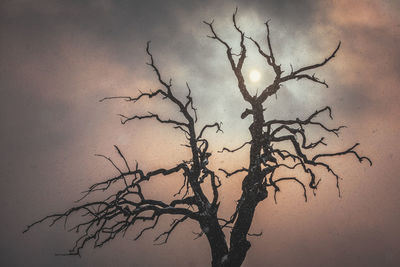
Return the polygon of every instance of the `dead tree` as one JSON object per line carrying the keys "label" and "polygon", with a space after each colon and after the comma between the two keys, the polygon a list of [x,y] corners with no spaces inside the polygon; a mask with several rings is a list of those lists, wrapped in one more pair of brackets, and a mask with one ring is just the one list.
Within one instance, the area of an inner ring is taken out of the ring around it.
{"label": "dead tree", "polygon": [[[267,42],[265,51],[255,39],[245,35],[236,22],[237,9],[232,18],[234,27],[240,37],[240,53],[234,53],[230,45],[217,34],[212,22],[204,22],[209,28],[211,32],[210,38],[220,43],[226,50],[226,54],[237,81],[238,87],[243,98],[251,107],[242,113],[241,118],[252,117],[252,122],[249,128],[251,140],[234,149],[223,148],[221,152],[235,152],[250,145],[249,166],[229,172],[222,168],[218,169],[228,177],[240,173],[244,173],[241,196],[231,217],[223,219],[219,217],[219,189],[221,182],[217,174],[208,167],[209,143],[204,136],[207,130],[221,131],[221,123],[213,123],[196,128],[197,116],[189,85],[187,84],[188,93],[184,101],[178,99],[174,93],[171,81],[165,81],[154,61],[148,42],[146,50],[150,60],[148,64],[154,71],[161,86],[159,90],[142,93],[135,97],[108,97],[101,100],[120,99],[133,103],[158,96],[177,107],[185,120],[180,121],[166,118],[154,113],[129,116],[120,115],[122,124],[137,120],[152,119],[161,124],[167,124],[185,134],[187,141],[185,145],[191,152],[191,157],[174,166],[145,172],[137,163],[132,167],[120,149],[115,145],[116,152],[123,161],[125,166],[120,167],[109,157],[99,155],[111,163],[117,172],[115,176],[91,186],[85,193],[81,200],[97,191],[105,192],[114,186],[120,186],[118,191],[109,195],[102,200],[80,204],[64,212],[50,215],[28,226],[25,232],[38,223],[49,221],[51,225],[64,220],[67,224],[67,218],[82,215],[82,221],[70,229],[81,234],[67,255],[80,255],[81,250],[91,242],[96,247],[100,247],[135,226],[142,227],[135,239],[140,238],[144,232],[154,229],[165,214],[174,217],[169,229],[156,237],[154,242],[158,244],[166,243],[174,229],[187,220],[195,220],[201,228],[200,236],[205,235],[211,248],[212,266],[241,266],[250,247],[250,243],[247,239],[257,205],[272,193],[275,200],[281,182],[290,181],[297,183],[304,191],[304,198],[307,202],[308,187],[315,193],[320,182],[315,173],[315,168],[322,167],[336,179],[337,187],[340,197],[339,176],[323,159],[351,154],[361,163],[364,159],[372,165],[371,159],[359,155],[355,150],[359,143],[342,151],[317,154],[311,152],[316,146],[327,145],[322,136],[317,142],[310,142],[307,129],[311,126],[316,126],[329,134],[339,135],[339,130],[344,127],[328,128],[324,123],[317,120],[318,114],[327,113],[332,120],[331,107],[326,107],[316,111],[307,118],[288,120],[277,119],[266,121],[264,117],[264,105],[267,99],[275,94],[285,82],[292,80],[307,80],[328,87],[327,83],[309,72],[325,65],[334,58],[340,47],[340,41],[332,54],[319,63],[294,69],[285,74],[275,57],[270,38],[269,23],[265,22]],[[260,94],[251,95],[247,88],[242,71],[247,51],[246,47],[247,43],[253,44],[275,73],[275,78]],[[178,175],[183,175],[184,182],[172,201],[168,203],[155,199],[149,199],[141,186],[158,175]],[[299,176],[283,177],[275,174],[281,169],[296,169]],[[208,185],[212,190],[212,197],[207,197],[204,190]],[[225,236],[224,229],[231,229],[229,243]],[[146,228],[142,222],[151,222]]]}

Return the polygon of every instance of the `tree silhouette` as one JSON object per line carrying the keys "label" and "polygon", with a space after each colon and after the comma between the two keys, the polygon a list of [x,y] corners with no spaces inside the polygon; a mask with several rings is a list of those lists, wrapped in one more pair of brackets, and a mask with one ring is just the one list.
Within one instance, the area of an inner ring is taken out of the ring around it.
{"label": "tree silhouette", "polygon": [[[307,118],[289,120],[275,119],[266,121],[264,117],[264,103],[279,90],[282,84],[288,81],[304,79],[328,87],[328,84],[309,72],[325,65],[334,58],[340,47],[340,42],[331,55],[319,63],[295,69],[291,68],[290,73],[285,74],[275,57],[270,38],[269,25],[266,21],[267,50],[263,50],[262,46],[254,39],[245,35],[236,22],[237,8],[232,17],[233,26],[240,36],[240,52],[236,54],[232,52],[231,46],[218,35],[212,22],[204,22],[209,28],[211,33],[208,37],[223,45],[243,98],[251,107],[242,113],[241,118],[252,117],[252,122],[249,128],[251,139],[237,148],[231,149],[224,147],[220,152],[232,153],[250,145],[249,167],[230,171],[218,169],[227,177],[240,173],[244,173],[241,196],[236,205],[234,212],[230,218],[221,218],[219,214],[220,200],[219,196],[220,178],[215,171],[208,168],[208,160],[211,155],[208,142],[205,136],[207,130],[221,131],[221,123],[210,123],[198,128],[196,109],[193,104],[190,87],[187,83],[188,94],[183,102],[174,93],[171,80],[167,81],[163,78],[150,50],[150,42],[147,43],[146,51],[150,60],[148,64],[154,71],[162,89],[139,94],[135,97],[121,96],[107,97],[99,101],[119,99],[134,103],[155,97],[160,97],[178,108],[184,119],[182,121],[166,118],[154,113],[129,116],[120,115],[122,124],[137,120],[152,119],[161,124],[166,124],[183,132],[187,140],[186,147],[190,149],[191,157],[172,167],[158,169],[146,172],[140,168],[138,163],[132,166],[119,148],[115,146],[116,152],[123,161],[125,166],[118,166],[111,158],[98,154],[111,163],[117,172],[116,176],[92,185],[80,200],[97,191],[111,192],[99,201],[91,201],[73,207],[64,212],[50,215],[29,225],[24,232],[28,231],[34,225],[49,220],[51,226],[59,221],[66,220],[72,216],[81,216],[81,222],[74,225],[71,229],[81,234],[67,255],[80,255],[81,249],[90,243],[96,247],[100,247],[135,226],[141,227],[135,239],[140,238],[144,232],[154,229],[163,215],[172,215],[173,220],[168,230],[158,235],[153,242],[164,245],[176,228],[186,220],[195,220],[202,230],[198,237],[206,235],[211,249],[212,266],[241,266],[251,245],[247,239],[257,205],[272,193],[275,200],[281,182],[292,181],[302,187],[306,202],[308,188],[315,192],[320,182],[315,173],[315,168],[322,167],[336,179],[338,192],[340,197],[339,177],[329,164],[323,161],[325,158],[353,154],[359,162],[366,160],[372,165],[371,159],[359,155],[355,150],[359,143],[343,151],[309,155],[316,146],[327,145],[322,136],[317,142],[309,142],[308,126],[318,127],[324,132],[339,136],[339,130],[345,126],[330,129],[317,119],[318,115],[326,112],[332,120],[331,107],[326,107],[316,111]],[[275,78],[260,94],[252,95],[248,91],[242,71],[247,51],[246,47],[247,43],[253,44],[275,73]],[[181,174],[185,181],[170,203],[148,198],[142,188],[143,184],[159,175]],[[276,175],[280,169],[296,170],[299,175],[291,177]],[[224,231],[225,227],[231,229],[228,243]],[[205,187],[212,188],[211,198],[205,194]],[[117,192],[110,189],[115,186],[119,186]],[[151,222],[146,228],[142,222]]]}

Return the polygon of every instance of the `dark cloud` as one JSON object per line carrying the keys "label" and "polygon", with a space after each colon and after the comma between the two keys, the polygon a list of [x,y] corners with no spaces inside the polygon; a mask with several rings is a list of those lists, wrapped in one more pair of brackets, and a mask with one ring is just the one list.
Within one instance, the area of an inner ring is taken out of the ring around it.
{"label": "dark cloud", "polygon": [[[396,243],[400,236],[397,227],[400,217],[398,190],[398,153],[397,134],[399,130],[399,36],[398,2],[392,1],[249,1],[3,1],[0,7],[0,116],[1,123],[0,143],[3,153],[0,168],[3,223],[0,246],[4,266],[132,266],[207,266],[209,262],[209,249],[205,240],[192,241],[188,236],[198,226],[189,224],[175,234],[167,246],[153,247],[151,233],[137,243],[126,237],[98,250],[85,250],[82,258],[54,257],[53,253],[66,251],[74,241],[74,234],[63,232],[61,226],[51,230],[41,225],[25,236],[20,231],[34,219],[70,206],[84,188],[113,170],[90,155],[111,152],[113,144],[120,144],[133,160],[137,158],[146,169],[161,163],[171,164],[183,158],[174,145],[182,137],[166,129],[163,135],[154,134],[153,123],[143,123],[121,126],[114,114],[140,112],[147,108],[173,114],[174,110],[158,102],[134,107],[118,102],[99,104],[96,100],[109,95],[134,95],[137,89],[157,88],[153,72],[146,66],[145,43],[152,40],[152,50],[165,78],[172,77],[177,94],[183,97],[186,92],[185,81],[191,85],[202,123],[215,120],[224,122],[224,135],[211,135],[214,151],[226,145],[234,146],[247,139],[248,121],[237,120],[245,106],[238,91],[222,46],[206,37],[208,29],[201,21],[215,19],[216,30],[233,44],[238,37],[231,24],[231,16],[235,6],[239,7],[239,22],[244,30],[265,43],[264,21],[271,18],[271,32],[276,53],[283,68],[288,71],[290,62],[296,67],[320,61],[329,54],[339,39],[343,44],[336,59],[316,74],[330,83],[329,90],[306,82],[285,84],[275,99],[269,99],[266,116],[285,118],[302,117],[326,105],[333,106],[337,125],[344,123],[351,126],[337,142],[362,142],[361,152],[371,156],[375,167],[367,169],[347,159],[337,162],[342,173],[344,197],[338,201],[333,179],[324,179],[322,191],[306,205],[293,187],[284,188],[277,206],[268,201],[260,206],[253,228],[255,232],[263,230],[264,236],[252,240],[253,246],[244,266],[314,266],[396,266],[400,261]],[[226,208],[238,197],[240,182],[231,180],[224,184]],[[256,56],[256,51],[249,45],[249,62],[245,70],[265,67],[265,63]],[[236,157],[215,157],[216,161],[232,166],[247,160],[240,155]],[[166,149],[156,155],[147,152],[160,146]],[[263,85],[256,84],[251,87],[254,92]],[[160,187],[153,192],[164,196]],[[266,80],[269,72],[263,73]]]}

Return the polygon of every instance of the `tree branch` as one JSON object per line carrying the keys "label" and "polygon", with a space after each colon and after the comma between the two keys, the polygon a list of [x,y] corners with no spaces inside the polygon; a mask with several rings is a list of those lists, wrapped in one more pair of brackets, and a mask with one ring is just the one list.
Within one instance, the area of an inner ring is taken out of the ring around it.
{"label": "tree branch", "polygon": [[321,67],[328,63],[329,61],[335,57],[341,45],[341,44],[340,40],[336,48],[331,55],[320,63],[315,64],[303,67],[295,71],[292,71],[289,75],[285,76],[280,79],[280,83],[282,83],[292,79],[297,79],[306,78],[316,82],[323,83],[327,88],[328,86],[325,82],[321,82],[313,76],[305,75],[304,77],[300,77],[305,74],[300,74],[303,72]]}
{"label": "tree branch", "polygon": [[137,97],[123,96],[117,96],[105,97],[102,99],[98,101],[101,102],[108,100],[119,99],[123,99],[126,101],[131,102],[135,102],[139,101],[142,97],[145,97],[152,98],[160,94],[164,96],[165,99],[167,96],[167,95],[163,90],[159,89],[157,91],[148,93],[143,93],[139,91],[140,93]]}
{"label": "tree branch", "polygon": [[225,151],[230,152],[232,153],[237,151],[246,146],[247,145],[251,144],[251,141],[247,141],[249,142],[246,142],[237,148],[233,149],[229,149],[225,147],[220,151],[217,152],[220,153],[221,153]]}
{"label": "tree branch", "polygon": [[216,133],[220,132],[219,131],[223,132],[221,128],[222,122],[221,123],[217,123],[217,122],[213,124],[208,124],[204,126],[200,132],[199,137],[198,135],[197,139],[201,139],[203,134],[207,128],[212,128],[216,127],[217,129]]}
{"label": "tree branch", "polygon": [[225,173],[225,174],[227,178],[238,173],[243,172],[248,172],[249,170],[243,167],[240,169],[238,169],[234,171],[230,172],[227,171],[221,168],[217,169],[219,170]]}
{"label": "tree branch", "polygon": [[158,122],[168,124],[173,124],[179,126],[183,126],[188,127],[188,124],[170,119],[164,120],[160,118],[158,114],[156,114],[149,112],[149,115],[143,115],[141,116],[137,115],[130,117],[120,114],[118,114],[121,118],[121,122],[122,124],[126,124],[129,121],[137,119],[139,120],[144,119],[155,118]]}
{"label": "tree branch", "polygon": [[185,221],[188,217],[189,216],[184,216],[180,219],[174,219],[169,230],[162,233],[154,239],[154,242],[156,242],[162,238],[163,236],[164,238],[164,240],[159,243],[155,243],[155,245],[160,245],[165,244],[167,243],[169,238],[171,234],[178,225],[179,224]]}
{"label": "tree branch", "polygon": [[338,156],[347,154],[351,153],[355,155],[361,164],[363,160],[367,160],[369,163],[371,167],[372,165],[372,161],[367,157],[363,156],[359,156],[358,153],[353,149],[359,145],[359,143],[357,143],[348,149],[342,152],[333,153],[319,154],[313,157],[312,161],[314,161],[319,158],[322,157],[327,157]]}
{"label": "tree branch", "polygon": [[238,81],[238,87],[245,101],[250,103],[254,101],[253,97],[249,93],[246,87],[244,79],[242,72],[242,68],[244,61],[246,57],[246,48],[244,43],[244,39],[245,35],[236,24],[237,7],[232,17],[233,22],[235,29],[239,32],[241,37],[240,42],[241,51],[239,54],[239,59],[237,65],[233,59],[232,48],[225,41],[218,36],[214,29],[213,25],[213,21],[209,23],[210,22],[202,21],[207,25],[208,25],[212,34],[207,37],[214,39],[218,41],[225,46],[227,56],[235,75]]}

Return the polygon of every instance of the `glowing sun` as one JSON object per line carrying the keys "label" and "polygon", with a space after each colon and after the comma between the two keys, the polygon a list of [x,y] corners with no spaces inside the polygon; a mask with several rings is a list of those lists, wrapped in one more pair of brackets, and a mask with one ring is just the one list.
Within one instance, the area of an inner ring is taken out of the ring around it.
{"label": "glowing sun", "polygon": [[251,72],[250,70],[249,77],[252,82],[256,82],[260,80],[261,76],[260,72],[256,70],[252,70]]}

